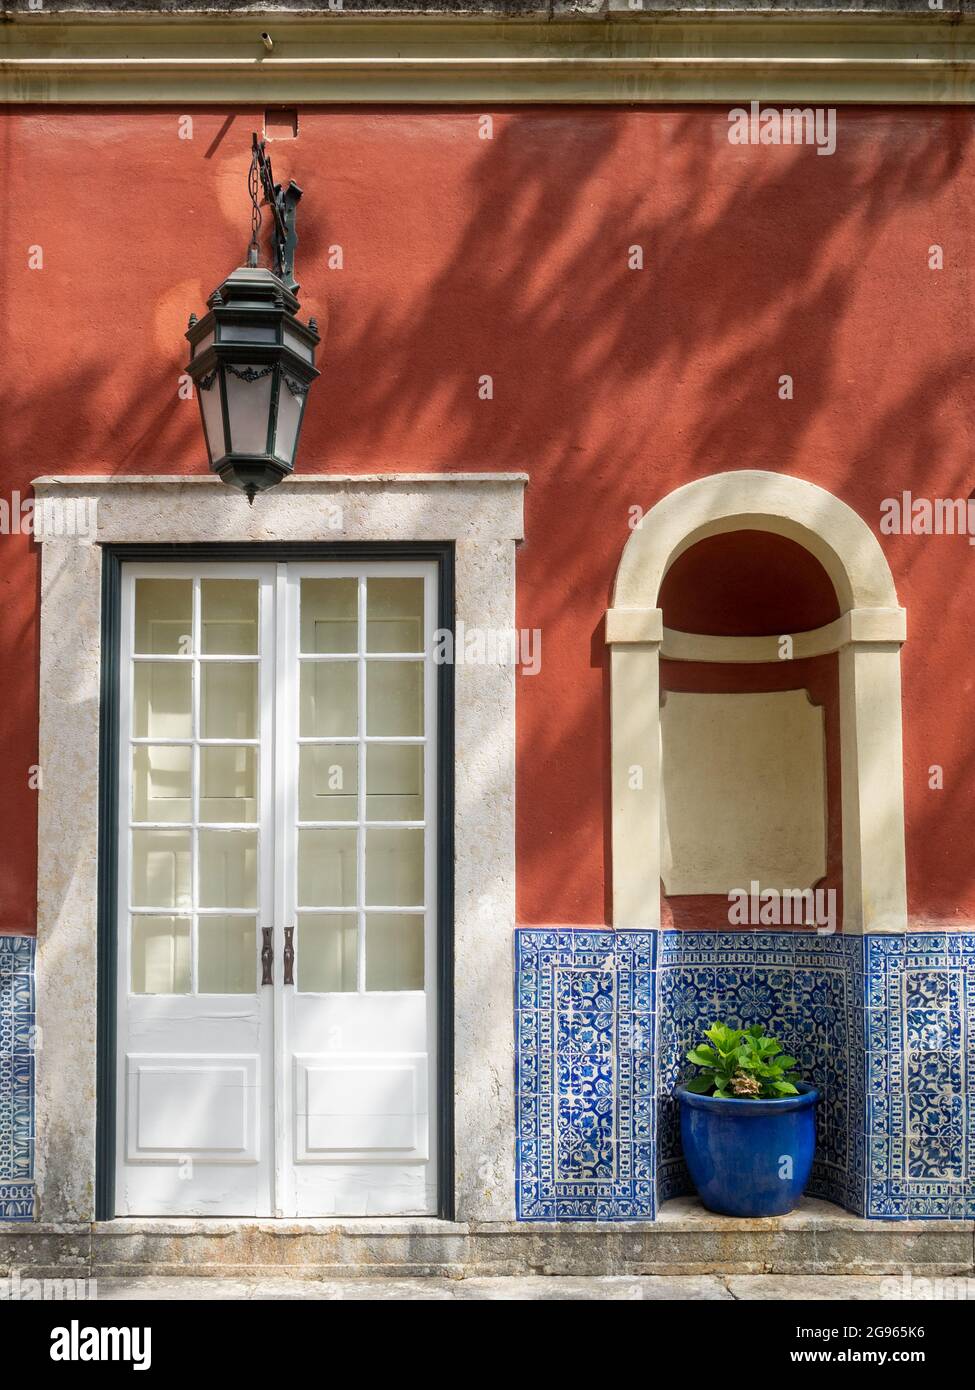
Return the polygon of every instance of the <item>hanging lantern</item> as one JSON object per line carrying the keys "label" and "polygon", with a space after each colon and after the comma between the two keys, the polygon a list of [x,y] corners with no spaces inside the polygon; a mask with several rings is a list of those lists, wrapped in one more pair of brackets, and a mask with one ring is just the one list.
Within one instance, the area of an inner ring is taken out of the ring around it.
{"label": "hanging lantern", "polygon": [[[294,279],[295,208],[302,191],[292,182],[284,192],[273,180],[270,165],[255,135],[249,184],[252,201],[252,236],[247,265],[235,269],[208,298],[208,313],[199,321],[192,315],[186,336],[192,348],[187,370],[196,386],[211,469],[226,483],[243,491],[251,503],[256,493],[273,486],[293,471],[308,392],[319,372],[314,365],[315,350],[320,341],[314,318],[306,325],[298,319],[297,283]],[[260,214],[257,191],[261,183],[274,215],[274,271],[258,266]]]}

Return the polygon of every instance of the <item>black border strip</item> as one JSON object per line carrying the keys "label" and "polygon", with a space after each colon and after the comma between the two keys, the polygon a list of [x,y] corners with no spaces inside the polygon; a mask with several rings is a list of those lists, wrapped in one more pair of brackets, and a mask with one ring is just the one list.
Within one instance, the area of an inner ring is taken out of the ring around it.
{"label": "black border strip", "polygon": [[[126,561],[300,560],[397,558],[435,561],[438,566],[438,627],[454,631],[454,542],[322,542],[281,543],[123,544],[103,547],[101,692],[100,701],[98,876],[96,1221],[115,1218],[117,909],[120,610],[122,565]],[[440,806],[438,829],[438,939],[437,962],[438,1012],[438,1217],[453,1221],[455,1213],[454,1182],[454,726],[455,704],[453,663],[445,662],[438,666],[438,756],[437,783]]]}
{"label": "black border strip", "polygon": [[101,673],[99,732],[97,971],[96,1143],[95,1210],[96,1220],[108,1219],[114,1212],[116,1125],[116,1039],[118,820],[119,665],[121,565],[117,556],[107,547],[102,556]]}

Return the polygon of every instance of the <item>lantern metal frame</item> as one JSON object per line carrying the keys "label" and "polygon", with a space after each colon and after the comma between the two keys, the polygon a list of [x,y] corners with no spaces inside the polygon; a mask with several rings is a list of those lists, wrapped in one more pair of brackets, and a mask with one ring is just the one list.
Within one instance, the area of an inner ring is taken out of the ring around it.
{"label": "lantern metal frame", "polygon": [[[274,272],[255,266],[242,266],[232,272],[209,298],[209,312],[197,322],[193,318],[185,335],[192,349],[187,371],[196,386],[211,469],[226,483],[245,492],[249,500],[293,471],[310,384],[321,374],[314,364],[315,349],[321,341],[313,318],[306,326],[296,316],[299,306],[297,298]],[[271,378],[267,412],[267,426],[263,451],[234,449],[234,424],[228,375],[253,385],[267,376]],[[289,391],[300,405],[290,450],[276,450],[282,391]],[[223,440],[211,438],[204,393],[218,390]]]}

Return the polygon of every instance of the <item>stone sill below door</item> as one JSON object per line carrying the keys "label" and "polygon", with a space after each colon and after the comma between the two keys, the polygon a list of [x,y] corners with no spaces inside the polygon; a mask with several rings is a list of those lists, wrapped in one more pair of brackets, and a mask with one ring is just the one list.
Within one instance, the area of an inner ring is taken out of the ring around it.
{"label": "stone sill below door", "polygon": [[835,1274],[975,1275],[975,1222],[964,1220],[880,1220],[857,1217],[827,1202],[807,1198],[789,1216],[748,1220],[719,1217],[704,1210],[694,1198],[678,1198],[663,1204],[655,1221],[592,1223],[449,1222],[430,1218],[377,1218],[290,1220],[205,1218],[155,1219],[0,1227],[0,1276],[14,1271],[37,1278],[164,1276],[193,1270],[195,1275],[232,1277],[269,1274],[308,1278],[420,1275],[443,1276],[556,1274],[580,1275],[736,1273]]}

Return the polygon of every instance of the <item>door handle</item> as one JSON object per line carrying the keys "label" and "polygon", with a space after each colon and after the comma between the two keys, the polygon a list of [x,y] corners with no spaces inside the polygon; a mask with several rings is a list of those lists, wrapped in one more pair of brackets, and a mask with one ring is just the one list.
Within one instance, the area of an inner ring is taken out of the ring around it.
{"label": "door handle", "polygon": [[283,953],[284,975],[284,985],[294,985],[293,971],[295,955],[293,942],[294,934],[294,927],[285,927],[284,932],[284,946]]}
{"label": "door handle", "polygon": [[273,985],[273,928],[262,928],[262,946],[260,956],[262,968],[262,986]]}

